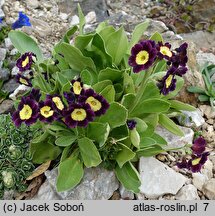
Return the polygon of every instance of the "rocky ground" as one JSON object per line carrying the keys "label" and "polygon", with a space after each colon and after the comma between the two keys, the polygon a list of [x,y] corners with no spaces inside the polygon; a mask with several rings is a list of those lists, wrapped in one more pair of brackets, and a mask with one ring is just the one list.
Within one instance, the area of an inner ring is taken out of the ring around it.
{"label": "rocky ground", "polygon": [[[192,174],[186,171],[177,169],[176,163],[181,157],[182,153],[170,152],[164,154],[160,154],[155,158],[141,158],[139,165],[139,170],[143,183],[141,187],[141,193],[135,196],[131,192],[127,192],[118,182],[113,172],[106,171],[101,168],[92,169],[88,169],[81,184],[73,190],[63,193],[56,193],[55,185],[57,170],[47,171],[46,174],[47,179],[34,199],[146,199],[171,199],[184,200],[215,199],[215,113],[209,105],[198,103],[196,98],[192,97],[184,90],[181,100],[195,105],[198,109],[194,112],[185,112],[186,117],[185,121],[177,120],[183,127],[185,134],[184,138],[177,137],[163,129],[158,127],[157,132],[166,138],[170,147],[179,147],[183,146],[187,143],[192,143],[194,135],[194,131],[202,131],[202,134],[207,141],[207,150],[210,151],[210,156],[201,173]],[[87,0],[75,0],[71,1],[65,0],[28,0],[24,1],[8,0],[0,0],[0,17],[5,16],[6,23],[10,24],[16,19],[19,11],[26,13],[31,19],[32,27],[24,27],[22,30],[34,37],[40,45],[45,56],[49,57],[53,46],[62,36],[66,29],[78,23],[76,7],[79,1],[85,14],[87,22],[86,31],[94,29],[98,22],[108,19],[108,21],[116,26],[123,24],[128,33],[132,31],[135,25],[151,15],[153,10],[154,16],[147,31],[145,33],[145,37],[149,36],[158,30],[163,35],[165,40],[177,44],[181,43],[183,39],[189,42],[189,65],[190,69],[186,79],[188,84],[197,85],[204,85],[199,71],[206,61],[215,64],[215,57],[214,53],[215,47],[215,35],[207,32],[200,31],[178,35],[177,30],[169,23],[165,24],[155,19],[165,21],[165,15],[167,12],[167,8],[165,4],[150,0],[143,1],[139,0],[123,0],[119,1],[107,0],[97,0],[93,1]],[[8,37],[4,43],[0,45],[0,77],[4,82],[3,90],[10,92],[10,98],[0,103],[0,113],[7,113],[13,110],[13,100],[20,91],[24,91],[23,86],[18,86],[13,79],[17,72],[13,58],[16,54],[16,50],[13,47]],[[8,64],[8,69],[3,67],[3,62],[6,58],[11,59]]]}

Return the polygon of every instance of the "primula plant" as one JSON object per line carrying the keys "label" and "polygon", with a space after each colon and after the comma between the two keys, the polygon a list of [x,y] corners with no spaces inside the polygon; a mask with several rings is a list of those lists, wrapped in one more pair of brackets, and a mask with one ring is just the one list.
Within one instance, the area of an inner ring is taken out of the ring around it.
{"label": "primula plant", "polygon": [[30,128],[23,124],[21,127],[18,128],[12,123],[10,115],[0,115],[0,174],[0,198],[4,197],[3,196],[5,191],[9,190],[13,190],[19,192],[25,191],[26,187],[25,180],[31,173],[34,169],[34,166],[32,162],[32,157],[29,151],[29,143],[33,136],[33,132]]}
{"label": "primula plant", "polygon": [[84,17],[79,7],[80,27],[74,26],[68,30],[60,42],[54,46],[51,58],[45,60],[35,41],[24,33],[17,31],[10,31],[9,36],[14,45],[23,55],[16,61],[20,72],[16,77],[19,82],[29,87],[29,91],[17,103],[17,108],[12,118],[17,127],[23,124],[35,126],[42,129],[44,133],[32,140],[30,149],[33,155],[33,162],[39,164],[54,159],[58,167],[57,188],[59,192],[75,187],[82,179],[85,167],[95,167],[101,164],[105,168],[114,170],[119,180],[128,190],[139,193],[140,179],[134,163],[142,156],[148,157],[169,150],[165,140],[155,132],[156,125],[160,124],[176,135],[183,136],[183,133],[170,117],[181,110],[194,110],[193,107],[173,99],[183,85],[183,76],[187,70],[187,44],[185,43],[175,50],[171,49],[171,44],[164,42],[160,34],[156,33],[148,40],[139,40],[148,25],[148,21],[137,25],[129,41],[123,27],[117,29],[103,21],[94,32],[84,33]]}

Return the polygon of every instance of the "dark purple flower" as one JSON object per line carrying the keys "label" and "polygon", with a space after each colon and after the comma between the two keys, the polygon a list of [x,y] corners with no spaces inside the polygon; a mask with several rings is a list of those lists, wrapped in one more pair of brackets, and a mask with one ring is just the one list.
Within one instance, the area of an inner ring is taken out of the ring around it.
{"label": "dark purple flower", "polygon": [[69,104],[74,103],[76,99],[75,94],[72,92],[64,92],[63,94],[66,99],[68,103]]}
{"label": "dark purple flower", "polygon": [[40,90],[38,89],[32,88],[31,93],[30,91],[29,97],[37,102],[39,102],[41,95]]}
{"label": "dark purple flower", "polygon": [[16,80],[17,82],[26,86],[32,87],[32,85],[30,79],[29,79],[24,76],[20,74],[17,74],[16,76]]}
{"label": "dark purple flower", "polygon": [[36,56],[35,54],[31,52],[28,52],[24,54],[17,60],[16,66],[20,69],[18,70],[22,72],[30,69],[35,60]]}
{"label": "dark purple flower", "polygon": [[160,59],[166,58],[164,59],[170,60],[170,59],[172,56],[173,55],[171,49],[170,51],[171,47],[171,44],[167,42],[168,43],[163,44],[162,42],[158,42],[158,43],[156,47],[158,52],[157,55]]}
{"label": "dark purple flower", "polygon": [[39,117],[40,121],[41,121],[45,122],[50,123],[58,118],[58,114],[54,111],[53,106],[52,108],[53,104],[52,101],[49,99],[48,98],[45,102],[43,101],[42,100],[39,104]]}
{"label": "dark purple flower", "polygon": [[140,71],[148,69],[154,62],[157,54],[157,51],[155,42],[151,40],[144,40],[137,44],[132,47],[131,51],[131,55],[129,58],[129,65],[133,67],[133,72],[136,73],[140,72]]}
{"label": "dark purple flower", "polygon": [[19,16],[18,20],[13,23],[12,25],[12,29],[16,29],[21,28],[24,26],[31,26],[30,20],[28,16],[21,12],[19,12]]}
{"label": "dark purple flower", "polygon": [[75,79],[71,81],[72,85],[71,91],[76,95],[78,95],[76,96],[80,95],[83,89],[83,83],[82,83],[80,78],[76,79]]}
{"label": "dark purple flower", "polygon": [[191,148],[192,149],[194,154],[199,155],[203,153],[205,151],[206,143],[205,139],[201,137],[200,137],[196,139],[195,140]]}
{"label": "dark purple flower", "polygon": [[57,111],[62,112],[65,108],[65,106],[60,95],[56,94],[54,95],[47,95],[47,100],[51,100],[53,104],[53,108]]}
{"label": "dark purple flower", "polygon": [[171,59],[172,65],[176,67],[181,66],[185,67],[187,62],[188,62],[187,51],[188,45],[187,43],[183,43],[180,47],[176,49],[176,53],[174,53]]}
{"label": "dark purple flower", "polygon": [[189,170],[191,170],[193,172],[199,172],[207,160],[207,158],[209,154],[209,152],[207,152],[203,153],[204,154],[198,156],[196,155],[192,155],[192,159],[189,160],[187,164]]}
{"label": "dark purple flower", "polygon": [[168,71],[169,74],[181,76],[185,74],[187,71],[188,70],[187,67],[179,66],[180,67],[171,66]]}
{"label": "dark purple flower", "polygon": [[162,80],[158,81],[158,84],[157,85],[160,90],[160,93],[164,94],[162,95],[167,95],[170,91],[174,91],[176,87],[176,81],[178,81],[174,78],[175,76],[176,75],[172,74],[168,71],[166,75],[164,76]]}
{"label": "dark purple flower", "polygon": [[182,162],[178,162],[177,165],[178,168],[181,169],[185,168],[188,169],[188,163],[185,157],[183,157],[182,160]]}
{"label": "dark purple flower", "polygon": [[133,130],[136,126],[137,122],[135,120],[131,119],[132,120],[127,120],[127,125],[129,129],[129,130]]}
{"label": "dark purple flower", "polygon": [[74,104],[70,106],[68,110],[64,112],[65,120],[65,124],[69,127],[73,128],[77,126],[84,127],[86,127],[88,123],[89,122],[93,121],[95,113],[94,115],[94,113],[88,104]]}
{"label": "dark purple flower", "polygon": [[104,97],[96,93],[95,93],[93,89],[86,89],[88,90],[84,90],[83,94],[78,99],[80,103],[85,103],[89,104],[92,110],[94,111],[95,115],[96,116],[100,116],[104,114],[106,114],[105,113],[109,107],[109,104]]}
{"label": "dark purple flower", "polygon": [[18,110],[13,113],[12,118],[13,121],[17,127],[21,125],[22,121],[23,122],[27,125],[28,125],[32,124],[36,122],[38,117],[38,106],[36,102],[29,97],[22,97],[21,101],[18,107]]}

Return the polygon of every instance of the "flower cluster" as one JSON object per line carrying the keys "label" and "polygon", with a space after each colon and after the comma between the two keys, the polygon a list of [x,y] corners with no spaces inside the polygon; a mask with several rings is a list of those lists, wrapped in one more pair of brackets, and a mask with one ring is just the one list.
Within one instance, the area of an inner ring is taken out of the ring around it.
{"label": "flower cluster", "polygon": [[32,87],[31,80],[33,77],[33,73],[32,71],[28,71],[32,68],[32,66],[36,61],[36,56],[35,54],[31,52],[26,52],[28,53],[24,53],[17,61],[16,64],[17,68],[18,66],[19,72],[16,76],[16,80],[17,82],[26,86]]}
{"label": "flower cluster", "polygon": [[181,76],[185,74],[188,70],[186,66],[188,59],[187,54],[187,50],[188,44],[184,43],[178,48],[173,51],[171,49],[171,44],[167,43],[163,44],[162,42],[155,43],[154,41],[150,40],[144,40],[133,46],[131,50],[131,55],[129,58],[129,65],[133,67],[133,72],[138,73],[143,70],[145,70],[152,66],[156,59],[161,60],[163,59],[167,61],[168,70],[165,76],[158,82],[158,86],[160,91],[163,95],[167,95],[170,91],[174,91],[176,87],[176,75]]}
{"label": "flower cluster", "polygon": [[64,92],[64,97],[60,97],[62,96],[57,94],[51,95],[47,95],[45,101],[40,101],[40,91],[36,89],[32,89],[31,93],[26,97],[22,98],[17,111],[15,111],[12,117],[13,121],[16,126],[20,126],[22,122],[28,125],[35,123],[38,119],[42,122],[49,123],[49,124],[55,121],[59,121],[67,125],[68,127],[73,128],[77,126],[83,127],[87,126],[89,122],[93,121],[96,116],[100,116],[104,114],[107,110],[109,108],[109,104],[104,97],[98,94],[92,89],[85,89],[80,79],[70,81],[72,85],[70,92]]}
{"label": "flower cluster", "polygon": [[183,158],[181,163],[177,163],[177,166],[180,168],[185,168],[192,171],[193,172],[199,172],[204,164],[207,160],[207,156],[209,155],[209,152],[205,152],[206,142],[202,137],[198,137],[194,142],[191,148],[192,150],[192,152],[191,159],[187,160],[186,158]]}

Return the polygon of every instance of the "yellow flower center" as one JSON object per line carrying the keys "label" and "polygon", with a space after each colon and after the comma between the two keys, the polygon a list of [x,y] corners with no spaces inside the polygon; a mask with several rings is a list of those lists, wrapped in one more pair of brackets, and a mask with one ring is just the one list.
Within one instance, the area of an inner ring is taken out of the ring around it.
{"label": "yellow flower center", "polygon": [[53,97],[52,100],[54,102],[56,106],[59,110],[63,110],[64,109],[64,105],[59,97]]}
{"label": "yellow flower center", "polygon": [[81,108],[76,108],[78,109],[74,109],[74,110],[71,114],[71,118],[76,121],[82,121],[86,118],[87,114],[85,110]]}
{"label": "yellow flower center", "polygon": [[95,112],[101,109],[102,105],[101,102],[94,98],[95,97],[89,96],[91,97],[87,98],[86,103],[88,103],[93,111]]}
{"label": "yellow flower center", "polygon": [[29,85],[29,83],[27,82],[28,81],[23,78],[21,78],[19,79],[20,83],[27,85]]}
{"label": "yellow flower center", "polygon": [[139,65],[143,65],[148,62],[149,58],[149,53],[148,52],[144,50],[145,51],[140,51],[136,56],[136,63]]}
{"label": "yellow flower center", "polygon": [[165,82],[166,84],[166,88],[169,88],[170,84],[171,85],[173,77],[173,75],[169,75]]}
{"label": "yellow flower center", "polygon": [[201,159],[202,158],[198,158],[193,160],[192,159],[192,164],[193,166],[198,165]]}
{"label": "yellow flower center", "polygon": [[54,112],[53,109],[52,111],[50,106],[45,106],[41,108],[40,111],[41,115],[45,117],[45,118],[49,118],[49,117],[53,116]]}
{"label": "yellow flower center", "polygon": [[31,118],[32,114],[32,110],[30,106],[28,105],[24,105],[22,109],[19,113],[19,115],[21,120],[27,120]]}
{"label": "yellow flower center", "polygon": [[172,53],[169,48],[165,46],[161,46],[160,48],[160,52],[164,55],[170,57],[172,57]]}
{"label": "yellow flower center", "polygon": [[29,62],[29,57],[27,55],[26,59],[22,62],[22,67],[25,67]]}
{"label": "yellow flower center", "polygon": [[80,94],[82,89],[81,84],[79,81],[75,81],[73,85],[73,90],[76,95],[79,95]]}

